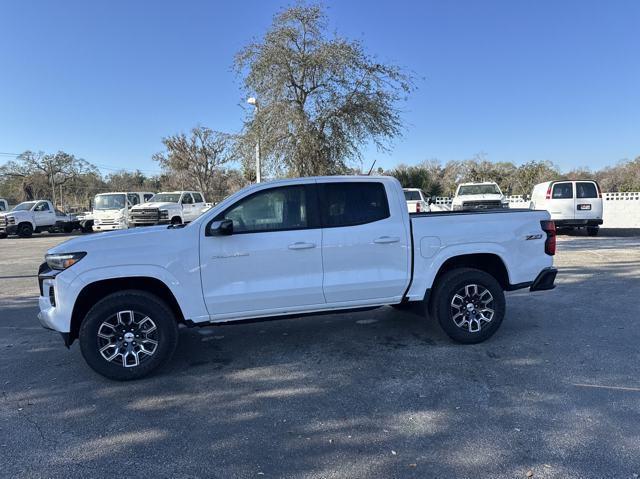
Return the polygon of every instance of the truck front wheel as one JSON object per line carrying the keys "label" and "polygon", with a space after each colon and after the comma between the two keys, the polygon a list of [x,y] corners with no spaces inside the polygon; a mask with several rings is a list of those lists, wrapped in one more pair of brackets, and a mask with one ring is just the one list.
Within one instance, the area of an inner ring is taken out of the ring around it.
{"label": "truck front wheel", "polygon": [[177,344],[178,336],[177,322],[170,308],[160,298],[143,291],[127,290],[108,295],[94,305],[87,314],[80,327],[79,340],[82,354],[89,366],[101,375],[114,380],[130,380],[144,377],[167,362],[173,354]]}
{"label": "truck front wheel", "polygon": [[444,273],[439,279],[432,298],[432,312],[447,335],[455,341],[467,344],[479,343],[491,337],[498,329],[504,317],[505,311],[505,299],[503,289],[494,277],[483,271],[470,268],[457,268]]}
{"label": "truck front wheel", "polygon": [[24,238],[28,238],[32,236],[33,232],[33,228],[31,224],[29,223],[21,223],[18,225],[17,232],[18,236]]}

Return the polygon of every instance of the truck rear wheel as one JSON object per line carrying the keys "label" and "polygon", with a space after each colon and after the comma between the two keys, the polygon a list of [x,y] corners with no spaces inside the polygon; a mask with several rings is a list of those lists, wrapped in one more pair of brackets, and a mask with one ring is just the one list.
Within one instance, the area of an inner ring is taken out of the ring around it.
{"label": "truck rear wheel", "polygon": [[93,306],[86,316],[80,327],[79,338],[82,355],[90,367],[103,376],[116,380],[130,380],[144,377],[167,362],[174,353],[178,338],[178,331],[176,319],[170,308],[160,299],[154,295],[141,291],[128,290],[108,295]]}
{"label": "truck rear wheel", "polygon": [[587,227],[587,232],[588,236],[597,236],[599,232],[599,227],[597,226],[593,227]]}
{"label": "truck rear wheel", "polygon": [[32,236],[33,232],[33,228],[31,224],[29,223],[21,223],[18,225],[17,232],[18,236],[22,237],[23,238],[28,238]]}
{"label": "truck rear wheel", "polygon": [[458,268],[447,272],[439,278],[433,295],[432,312],[447,335],[455,341],[467,344],[479,343],[489,338],[498,330],[505,314],[505,301],[503,289],[494,277],[483,271],[470,268]]}

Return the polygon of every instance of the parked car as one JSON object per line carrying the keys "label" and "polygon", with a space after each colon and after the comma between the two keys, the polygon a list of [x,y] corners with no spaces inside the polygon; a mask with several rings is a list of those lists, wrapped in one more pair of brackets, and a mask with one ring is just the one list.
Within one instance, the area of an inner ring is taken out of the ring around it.
{"label": "parked car", "polygon": [[3,212],[8,211],[8,203],[6,199],[0,198],[0,212]]}
{"label": "parked car", "polygon": [[67,347],[78,338],[83,356],[92,369],[109,378],[122,380],[143,377],[170,359],[178,340],[178,323],[200,326],[246,320],[414,303],[428,309],[451,338],[462,343],[476,343],[491,337],[499,327],[505,314],[505,291],[526,288],[534,291],[554,288],[555,231],[548,212],[525,210],[492,210],[472,214],[449,212],[409,215],[400,183],[392,177],[349,176],[292,179],[255,184],[232,195],[188,225],[131,229],[100,236],[74,238],[49,250],[39,272],[39,318],[43,326],[61,333]]}
{"label": "parked car", "polygon": [[567,228],[586,228],[589,236],[596,236],[603,221],[603,203],[601,190],[597,182],[593,180],[579,180],[575,181],[549,181],[535,185],[531,196],[530,209],[547,210],[558,227]]}
{"label": "parked car", "polygon": [[492,182],[484,182],[480,183],[464,183],[459,185],[452,201],[452,211],[465,210],[480,210],[506,208],[509,207],[508,201],[496,183]]}
{"label": "parked car", "polygon": [[151,192],[112,192],[97,194],[94,199],[92,215],[94,231],[108,231],[128,228],[131,210],[134,206],[143,204],[149,201],[155,194]]}
{"label": "parked car", "polygon": [[403,189],[408,211],[409,213],[413,213],[430,212],[430,199],[421,189],[415,188],[406,188]]}
{"label": "parked car", "polygon": [[44,231],[53,232],[61,232],[70,233],[74,230],[80,228],[77,218],[71,215],[68,215],[57,210],[51,202],[47,200],[38,200],[21,203],[15,206],[11,211],[0,214],[0,237],[5,237],[14,234],[24,238],[32,236],[33,233],[39,233]]}
{"label": "parked car", "polygon": [[203,195],[199,192],[191,191],[176,191],[174,192],[165,192],[159,193],[150,198],[148,203],[132,207],[130,213],[129,226],[146,226],[162,224],[181,224],[191,222],[201,215],[208,207]]}

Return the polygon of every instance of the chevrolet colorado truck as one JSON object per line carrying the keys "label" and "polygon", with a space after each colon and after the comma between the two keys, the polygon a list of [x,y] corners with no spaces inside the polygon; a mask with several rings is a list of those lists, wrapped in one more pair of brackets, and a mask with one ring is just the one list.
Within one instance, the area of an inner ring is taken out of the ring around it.
{"label": "chevrolet colorado truck", "polygon": [[15,234],[23,238],[31,237],[33,233],[39,233],[44,231],[53,232],[61,232],[70,233],[74,230],[80,228],[77,218],[72,215],[68,215],[56,209],[50,201],[43,200],[23,202],[17,205],[10,211],[0,214],[0,238]]}
{"label": "chevrolet colorado truck", "polygon": [[204,212],[208,207],[201,192],[191,191],[176,191],[159,193],[149,199],[147,203],[134,206],[129,213],[129,226],[146,226],[162,224],[171,224],[176,225],[190,222],[194,220]]}
{"label": "chevrolet colorado truck", "polygon": [[178,324],[198,326],[377,307],[386,305],[423,307],[455,342],[476,343],[493,336],[505,316],[505,291],[528,288],[532,291],[553,289],[556,273],[552,257],[555,253],[555,229],[547,211],[509,210],[409,214],[400,182],[391,177],[349,176],[289,179],[252,185],[230,196],[187,225],[158,226],[110,232],[72,239],[49,250],[39,271],[39,320],[44,327],[60,332],[68,347],[78,338],[82,355],[91,368],[108,378],[123,380],[144,377],[170,359],[178,341]]}

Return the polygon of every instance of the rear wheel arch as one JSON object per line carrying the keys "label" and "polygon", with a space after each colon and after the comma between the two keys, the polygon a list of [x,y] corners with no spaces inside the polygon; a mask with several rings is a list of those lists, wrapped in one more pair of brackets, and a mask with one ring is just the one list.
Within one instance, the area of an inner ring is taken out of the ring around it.
{"label": "rear wheel arch", "polygon": [[500,256],[494,253],[474,253],[470,254],[459,255],[448,258],[440,267],[434,279],[432,288],[435,288],[439,279],[444,274],[454,269],[465,268],[471,268],[483,271],[493,276],[504,290],[509,289],[510,283],[508,271],[504,262]]}
{"label": "rear wheel arch", "polygon": [[75,302],[71,318],[69,344],[70,345],[78,336],[82,322],[89,311],[95,304],[107,295],[118,292],[128,290],[142,291],[153,295],[164,301],[172,311],[179,322],[184,322],[185,318],[178,302],[171,290],[164,282],[156,278],[150,277],[135,277],[115,278],[97,281],[89,284],[84,287],[79,294]]}

